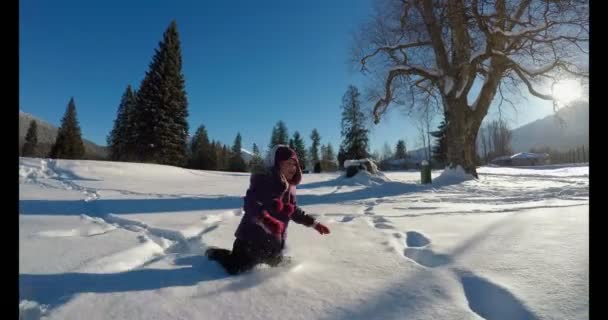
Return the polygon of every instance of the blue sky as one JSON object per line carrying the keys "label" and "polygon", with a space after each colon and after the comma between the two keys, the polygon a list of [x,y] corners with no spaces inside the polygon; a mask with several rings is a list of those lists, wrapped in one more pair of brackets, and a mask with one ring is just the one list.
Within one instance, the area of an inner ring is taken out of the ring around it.
{"label": "blue sky", "polygon": [[[323,144],[331,142],[336,152],[340,142],[341,99],[350,83],[363,89],[366,80],[348,63],[353,34],[372,12],[372,0],[244,1],[124,1],[20,0],[20,62],[20,109],[58,126],[70,98],[74,97],[84,137],[103,146],[112,127],[121,96],[128,84],[138,88],[163,33],[171,20],[176,19],[182,45],[183,67],[189,104],[190,133],[194,133],[200,124],[205,124],[210,138],[231,145],[237,133],[241,132],[244,147],[249,150],[254,142],[263,150],[267,148],[272,128],[279,119],[287,124],[290,135],[296,130],[306,137],[305,142],[310,145],[309,135],[313,128],[319,129]],[[371,151],[380,150],[386,141],[394,148],[398,139],[406,139],[408,149],[419,147],[416,123],[394,110],[389,120],[374,127],[370,136]],[[528,102],[523,101],[517,116],[506,106],[502,114],[516,127],[552,113],[551,105],[531,97]],[[491,108],[490,118],[498,116],[498,109]]]}

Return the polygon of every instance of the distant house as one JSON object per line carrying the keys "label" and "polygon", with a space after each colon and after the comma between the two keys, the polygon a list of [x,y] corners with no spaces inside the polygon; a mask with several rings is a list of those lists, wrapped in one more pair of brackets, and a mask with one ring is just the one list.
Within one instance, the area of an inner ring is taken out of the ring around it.
{"label": "distant house", "polygon": [[545,153],[534,153],[522,152],[514,155],[508,156],[503,156],[496,158],[491,161],[492,164],[500,166],[531,166],[549,164],[549,155]]}

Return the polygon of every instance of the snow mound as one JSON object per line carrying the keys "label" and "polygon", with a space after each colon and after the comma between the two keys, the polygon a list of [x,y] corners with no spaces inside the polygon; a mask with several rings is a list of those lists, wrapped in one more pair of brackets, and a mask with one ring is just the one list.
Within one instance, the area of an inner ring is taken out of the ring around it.
{"label": "snow mound", "polygon": [[375,174],[369,173],[368,171],[362,170],[353,176],[349,178],[344,175],[339,178],[339,181],[344,184],[351,185],[355,185],[374,186],[381,185],[393,181],[380,171]]}
{"label": "snow mound", "polygon": [[37,320],[41,318],[46,313],[47,309],[47,305],[41,305],[34,301],[22,300],[19,304],[19,320]]}
{"label": "snow mound", "polygon": [[33,164],[19,164],[19,175],[20,179],[29,180],[46,179],[51,178],[55,178],[59,175],[52,169],[48,168],[46,160],[40,160],[38,167]]}
{"label": "snow mound", "polygon": [[455,184],[470,180],[474,180],[473,176],[465,172],[465,171],[460,165],[455,168],[451,168],[447,167],[440,175],[433,180],[433,185]]}

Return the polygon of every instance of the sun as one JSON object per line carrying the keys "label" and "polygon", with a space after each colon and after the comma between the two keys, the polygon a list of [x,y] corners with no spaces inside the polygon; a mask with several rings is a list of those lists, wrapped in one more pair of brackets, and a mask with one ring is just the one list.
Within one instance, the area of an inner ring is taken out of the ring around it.
{"label": "sun", "polygon": [[582,87],[579,81],[570,79],[565,80],[561,80],[556,83],[553,87],[553,95],[557,100],[558,102],[566,104],[578,99],[582,97],[583,92]]}

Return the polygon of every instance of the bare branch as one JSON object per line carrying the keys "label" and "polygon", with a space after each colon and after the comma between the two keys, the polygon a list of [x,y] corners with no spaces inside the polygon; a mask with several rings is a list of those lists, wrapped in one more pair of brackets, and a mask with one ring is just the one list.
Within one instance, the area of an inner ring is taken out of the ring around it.
{"label": "bare branch", "polygon": [[510,24],[508,25],[507,30],[512,30],[514,26],[518,23],[525,10],[530,6],[531,0],[522,0],[519,5],[518,8],[513,16],[510,20]]}
{"label": "bare branch", "polygon": [[529,93],[535,96],[544,100],[549,100],[553,101],[555,100],[552,95],[548,95],[540,93],[537,91],[535,89],[518,66],[515,66],[513,70],[514,70],[519,77],[526,85],[528,89]]}
{"label": "bare branch", "polygon": [[376,56],[380,51],[389,53],[397,50],[401,50],[409,48],[425,46],[427,46],[431,44],[431,42],[425,41],[421,41],[417,42],[404,44],[400,44],[392,46],[387,46],[378,48],[371,54],[365,56],[361,59],[362,69],[363,70],[365,69],[365,65],[367,60],[372,57]]}

